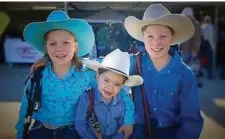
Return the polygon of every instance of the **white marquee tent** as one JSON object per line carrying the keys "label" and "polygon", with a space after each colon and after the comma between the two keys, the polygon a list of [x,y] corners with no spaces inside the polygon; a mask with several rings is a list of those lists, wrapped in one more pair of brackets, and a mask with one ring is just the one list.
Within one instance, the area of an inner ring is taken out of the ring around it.
{"label": "white marquee tent", "polygon": [[103,23],[107,22],[116,23],[122,23],[125,18],[125,16],[121,14],[120,14],[113,10],[109,7],[107,7],[103,9],[99,12],[94,15],[84,18],[84,20],[85,20],[90,23]]}

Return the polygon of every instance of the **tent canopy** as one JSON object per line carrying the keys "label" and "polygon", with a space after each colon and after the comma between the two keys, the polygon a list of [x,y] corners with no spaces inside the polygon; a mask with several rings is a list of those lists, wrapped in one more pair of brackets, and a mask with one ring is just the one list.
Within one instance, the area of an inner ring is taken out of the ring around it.
{"label": "tent canopy", "polygon": [[121,14],[120,14],[110,8],[110,7],[106,7],[96,14],[85,18],[83,19],[87,21],[87,22],[94,23],[103,23],[107,22],[116,23],[122,23],[125,18],[125,16]]}

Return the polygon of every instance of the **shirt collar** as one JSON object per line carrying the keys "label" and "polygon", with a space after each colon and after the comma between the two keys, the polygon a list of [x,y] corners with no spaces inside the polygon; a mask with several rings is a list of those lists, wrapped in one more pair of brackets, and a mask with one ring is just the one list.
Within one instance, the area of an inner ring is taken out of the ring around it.
{"label": "shirt collar", "polygon": [[[65,77],[63,77],[59,80],[66,80],[70,78],[71,76],[72,78],[72,76],[75,71],[75,66],[73,63],[70,69],[64,76]],[[47,65],[48,72],[50,76],[52,76],[55,80],[56,78],[56,80],[60,78],[54,73],[54,72],[52,68],[52,62],[48,62]]]}
{"label": "shirt collar", "polygon": [[[175,49],[171,48],[170,48],[168,52],[171,57],[172,57],[170,61],[165,68],[164,68],[158,73],[161,74],[165,74],[169,73],[168,74],[172,72],[176,72],[176,71],[180,70],[181,64],[182,66],[181,58],[177,51]],[[154,68],[153,62],[151,60],[148,54],[144,53],[143,52],[143,56],[149,59],[150,60],[145,60],[146,62],[149,61],[148,64],[151,68]]]}

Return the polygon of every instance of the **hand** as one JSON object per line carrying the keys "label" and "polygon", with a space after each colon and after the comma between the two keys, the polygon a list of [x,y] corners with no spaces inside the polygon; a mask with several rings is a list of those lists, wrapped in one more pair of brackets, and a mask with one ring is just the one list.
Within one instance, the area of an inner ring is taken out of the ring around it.
{"label": "hand", "polygon": [[31,67],[30,73],[32,73],[38,68],[42,66],[45,66],[46,64],[45,60],[43,59],[39,59],[41,60],[36,61]]}
{"label": "hand", "polygon": [[122,125],[118,131],[118,133],[119,133],[123,132],[124,134],[124,139],[128,139],[131,134],[132,134],[133,130],[133,125],[123,125],[123,127]]}
{"label": "hand", "polygon": [[97,139],[102,139],[102,138],[101,134],[99,134],[96,132],[95,132]]}

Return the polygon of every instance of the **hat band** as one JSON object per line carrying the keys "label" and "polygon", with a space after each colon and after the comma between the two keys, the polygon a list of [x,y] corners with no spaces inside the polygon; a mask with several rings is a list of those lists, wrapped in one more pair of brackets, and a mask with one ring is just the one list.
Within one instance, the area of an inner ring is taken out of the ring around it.
{"label": "hat band", "polygon": [[127,76],[129,76],[127,74],[117,69],[116,69],[109,67],[105,66],[108,68],[112,70],[114,70],[123,74]]}

